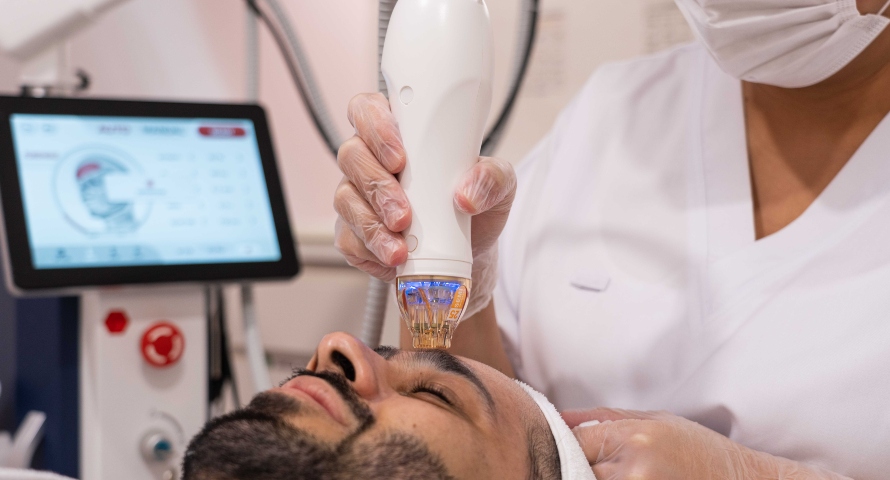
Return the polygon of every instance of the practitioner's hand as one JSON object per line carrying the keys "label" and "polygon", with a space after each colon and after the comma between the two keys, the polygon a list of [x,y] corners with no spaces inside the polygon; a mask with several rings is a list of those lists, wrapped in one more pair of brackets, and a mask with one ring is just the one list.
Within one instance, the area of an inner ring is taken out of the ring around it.
{"label": "practitioner's hand", "polygon": [[[385,96],[378,94],[362,94],[353,98],[348,109],[349,119],[357,133],[341,146],[338,155],[338,164],[344,176],[335,194],[334,206],[339,216],[336,225],[336,246],[350,264],[384,281],[392,281],[396,275],[396,268],[408,259],[407,245],[401,233],[411,224],[411,209],[406,195],[395,176],[405,168],[406,156],[397,124]],[[490,300],[496,277],[496,242],[504,226],[515,194],[516,178],[512,166],[506,161],[484,157],[459,181],[453,202],[462,211],[472,215],[473,273],[473,290],[467,316],[485,307]]]}
{"label": "practitioner's hand", "polygon": [[[834,480],[847,478],[836,474],[750,449],[696,423],[666,412],[647,412],[607,409],[597,409],[585,411],[569,411],[562,414],[565,421],[572,428],[599,480],[656,478],[669,480],[728,479],[783,479],[790,480],[829,479]],[[599,425],[579,427],[578,425],[593,420],[601,421]]]}

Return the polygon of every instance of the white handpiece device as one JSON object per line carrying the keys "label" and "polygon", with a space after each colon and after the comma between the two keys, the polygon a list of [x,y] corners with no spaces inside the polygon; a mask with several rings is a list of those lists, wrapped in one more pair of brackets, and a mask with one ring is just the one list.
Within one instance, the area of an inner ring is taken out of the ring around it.
{"label": "white handpiece device", "polygon": [[408,261],[398,269],[397,294],[402,316],[411,331],[415,348],[448,348],[471,293],[472,254],[470,230],[471,218],[455,208],[453,199],[458,179],[477,162],[492,99],[493,48],[489,13],[484,0],[400,0],[393,11],[386,36],[381,67],[387,84],[391,108],[398,122],[407,157],[407,165],[399,177],[412,207],[412,224],[404,233],[409,249]]}

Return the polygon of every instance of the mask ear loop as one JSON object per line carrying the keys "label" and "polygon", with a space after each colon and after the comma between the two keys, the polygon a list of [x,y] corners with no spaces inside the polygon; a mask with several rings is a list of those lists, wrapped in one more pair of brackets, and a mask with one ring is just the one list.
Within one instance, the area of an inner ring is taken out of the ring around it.
{"label": "mask ear loop", "polygon": [[888,9],[889,6],[890,8],[890,1],[888,1],[881,9],[877,14],[879,16],[883,16],[883,15]]}

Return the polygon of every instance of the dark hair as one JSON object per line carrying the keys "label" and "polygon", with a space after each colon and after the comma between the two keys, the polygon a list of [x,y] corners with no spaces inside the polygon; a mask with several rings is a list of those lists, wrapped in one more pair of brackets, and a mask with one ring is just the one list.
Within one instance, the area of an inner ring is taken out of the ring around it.
{"label": "dark hair", "polygon": [[548,423],[540,414],[526,421],[527,450],[530,462],[529,480],[552,480],[561,478],[561,462],[559,458],[558,448]]}
{"label": "dark hair", "polygon": [[211,421],[190,443],[183,462],[183,480],[338,480],[357,479],[366,480],[389,479],[422,480],[451,480],[443,463],[415,437],[404,434],[388,434],[372,445],[358,444],[353,441],[347,441],[335,447],[329,447],[277,417],[246,408]]}

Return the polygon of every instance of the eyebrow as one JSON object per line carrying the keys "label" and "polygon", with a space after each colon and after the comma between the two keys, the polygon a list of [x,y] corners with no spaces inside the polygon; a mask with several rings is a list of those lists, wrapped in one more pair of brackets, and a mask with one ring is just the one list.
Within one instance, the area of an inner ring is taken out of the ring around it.
{"label": "eyebrow", "polygon": [[[485,404],[489,413],[493,416],[494,410],[494,401],[492,395],[479,378],[465,363],[455,356],[442,350],[418,350],[410,352],[412,355],[411,359],[422,363],[442,372],[460,376],[472,383],[481,397],[485,400]],[[375,352],[382,356],[384,359],[389,360],[404,352],[396,347],[383,346],[375,349]]]}

